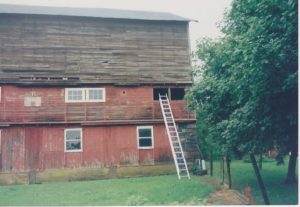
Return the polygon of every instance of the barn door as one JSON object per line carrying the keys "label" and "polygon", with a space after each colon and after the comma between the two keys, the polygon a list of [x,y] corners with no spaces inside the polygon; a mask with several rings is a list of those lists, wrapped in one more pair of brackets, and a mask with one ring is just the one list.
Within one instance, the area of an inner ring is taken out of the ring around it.
{"label": "barn door", "polygon": [[3,172],[10,172],[12,171],[17,172],[24,171],[24,129],[22,128],[7,128],[1,132],[1,167]]}

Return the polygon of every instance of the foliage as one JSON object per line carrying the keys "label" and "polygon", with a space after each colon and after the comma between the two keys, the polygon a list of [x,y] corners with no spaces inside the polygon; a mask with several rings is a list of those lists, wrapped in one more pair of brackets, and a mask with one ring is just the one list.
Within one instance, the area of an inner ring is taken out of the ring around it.
{"label": "foliage", "polygon": [[49,205],[70,206],[114,205],[166,205],[176,203],[179,205],[187,203],[203,204],[205,197],[215,189],[212,186],[201,180],[200,177],[193,176],[191,180],[185,179],[178,180],[177,175],[170,175],[166,176],[144,177],[137,178],[117,179],[91,181],[86,181],[62,183],[52,183],[33,185],[0,186],[0,206],[49,206]]}
{"label": "foliage", "polygon": [[201,78],[191,89],[186,97],[197,111],[199,124],[198,129],[202,143],[213,149],[216,145],[220,153],[243,154],[252,152],[257,153],[266,151],[275,145],[282,150],[287,152],[293,146],[297,146],[297,121],[298,111],[297,107],[298,49],[298,5],[296,0],[283,1],[279,0],[234,0],[230,11],[226,13],[222,30],[225,36],[217,41],[209,39],[204,39],[199,42],[196,54],[202,62],[201,67],[194,73],[201,74]]}

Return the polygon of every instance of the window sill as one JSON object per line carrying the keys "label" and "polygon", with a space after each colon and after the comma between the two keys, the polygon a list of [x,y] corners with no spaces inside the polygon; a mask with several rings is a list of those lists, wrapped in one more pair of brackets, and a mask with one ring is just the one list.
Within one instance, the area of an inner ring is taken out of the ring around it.
{"label": "window sill", "polygon": [[82,152],[82,150],[65,150],[66,153],[78,152]]}
{"label": "window sill", "polygon": [[153,149],[155,147],[138,147],[138,149]]}

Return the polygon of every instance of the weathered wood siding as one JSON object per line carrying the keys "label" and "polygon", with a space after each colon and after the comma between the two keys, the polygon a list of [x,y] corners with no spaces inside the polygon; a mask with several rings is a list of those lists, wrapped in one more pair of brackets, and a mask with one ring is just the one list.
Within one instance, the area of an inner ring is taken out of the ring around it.
{"label": "weathered wood siding", "polygon": [[[26,15],[0,14],[0,83],[37,84],[59,84],[68,85],[84,83],[134,84],[177,83],[192,83],[188,71],[189,65],[188,22],[127,20],[115,19],[35,15]],[[68,80],[61,79],[68,76]]]}
{"label": "weathered wood siding", "polygon": [[[49,88],[41,87],[26,87],[4,86],[3,85],[0,103],[0,123],[11,123],[20,122],[24,123],[33,122],[74,122],[95,121],[128,120],[144,120],[163,119],[161,109],[158,101],[153,101],[153,88],[148,86],[140,87],[122,87],[108,86],[104,87],[106,92],[106,102],[88,103],[65,103],[65,88],[59,87],[53,87]],[[186,109],[186,103],[183,101],[171,101],[171,105],[175,119],[194,119],[194,112],[191,112]],[[41,106],[24,106],[24,101],[25,97],[39,97],[41,101]]]}
{"label": "weathered wood siding", "polygon": [[167,136],[163,124],[153,125],[154,145],[154,149],[138,149],[137,144],[137,134],[135,125],[123,126],[83,127],[82,152],[64,152],[64,129],[82,127],[80,126],[59,126],[23,127],[13,127],[2,129],[2,137],[1,141],[2,149],[2,153],[0,159],[3,162],[0,172],[16,172],[51,169],[83,167],[108,167],[112,165],[130,165],[153,164],[160,162],[172,162],[172,156]]}

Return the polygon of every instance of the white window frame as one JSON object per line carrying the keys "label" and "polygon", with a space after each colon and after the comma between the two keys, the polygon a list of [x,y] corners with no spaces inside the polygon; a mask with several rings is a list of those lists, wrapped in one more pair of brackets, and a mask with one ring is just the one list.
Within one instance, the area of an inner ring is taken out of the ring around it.
{"label": "white window frame", "polygon": [[[68,103],[80,103],[85,102],[85,92],[84,88],[65,88],[65,102]],[[69,91],[82,91],[82,100],[69,100],[69,96],[68,95]]]}
{"label": "white window frame", "polygon": [[[153,149],[154,147],[154,137],[153,130],[153,126],[137,126],[137,132],[136,130],[137,134],[137,145],[138,149]],[[151,140],[152,146],[150,146],[144,147],[139,145],[139,139],[140,141],[139,133],[139,129],[150,129],[151,131]]]}
{"label": "white window frame", "polygon": [[[85,88],[86,100],[86,102],[105,102],[106,96],[105,92],[105,88]],[[103,95],[102,99],[90,100],[89,97],[89,90],[101,90],[103,94]]]}
{"label": "white window frame", "polygon": [[[65,129],[64,132],[64,151],[67,152],[82,152],[83,150],[83,143],[82,139],[83,141],[82,132],[82,128],[68,128],[70,129]],[[81,149],[69,150],[67,150],[67,144],[66,144],[67,142],[66,135],[68,131],[77,131],[79,130],[80,132],[80,137]]]}
{"label": "white window frame", "polygon": [[[106,95],[105,88],[65,88],[65,102],[68,103],[75,103],[92,102],[105,102],[106,99]],[[103,94],[103,99],[91,100],[89,100],[89,90],[102,90]],[[69,91],[82,91],[82,100],[69,100],[69,96],[68,95]]]}

